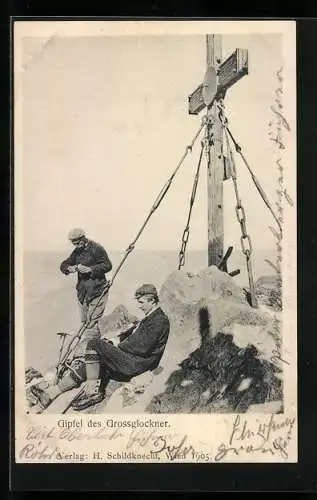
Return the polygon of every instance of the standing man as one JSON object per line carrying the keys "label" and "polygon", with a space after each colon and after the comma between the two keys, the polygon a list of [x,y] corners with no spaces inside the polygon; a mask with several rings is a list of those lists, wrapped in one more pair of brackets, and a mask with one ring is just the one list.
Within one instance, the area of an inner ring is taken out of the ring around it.
{"label": "standing man", "polygon": [[112,270],[112,264],[105,249],[100,244],[88,239],[82,229],[76,228],[69,232],[68,238],[75,247],[73,251],[69,257],[61,263],[60,268],[61,272],[66,275],[77,272],[78,279],[76,287],[78,300],[81,314],[81,321],[84,323],[89,320],[85,334],[86,340],[91,339],[100,338],[99,320],[103,315],[108,297],[108,293],[101,297],[102,293],[105,288],[107,281],[105,274]]}

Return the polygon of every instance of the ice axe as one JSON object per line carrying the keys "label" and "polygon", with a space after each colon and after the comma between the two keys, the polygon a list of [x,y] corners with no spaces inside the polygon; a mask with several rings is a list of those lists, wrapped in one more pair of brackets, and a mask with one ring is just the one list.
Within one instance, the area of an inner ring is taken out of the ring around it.
{"label": "ice axe", "polygon": [[61,360],[66,337],[71,335],[65,332],[58,332],[56,333],[60,338],[60,342],[61,342],[60,346],[59,355],[58,361],[56,367],[56,381],[57,379],[58,368]]}

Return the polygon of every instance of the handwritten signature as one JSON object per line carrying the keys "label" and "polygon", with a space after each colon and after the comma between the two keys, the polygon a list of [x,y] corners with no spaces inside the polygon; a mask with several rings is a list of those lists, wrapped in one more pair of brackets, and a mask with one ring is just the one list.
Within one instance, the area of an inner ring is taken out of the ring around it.
{"label": "handwritten signature", "polygon": [[218,462],[222,460],[230,453],[232,453],[237,456],[242,452],[246,452],[247,454],[251,454],[255,452],[267,453],[271,453],[271,455],[275,455],[277,452],[282,458],[287,459],[288,457],[288,453],[287,448],[289,440],[281,437],[277,437],[273,442],[271,446],[265,446],[265,443],[262,443],[259,447],[252,445],[254,444],[240,445],[239,447],[227,446],[223,443],[218,446],[218,450],[215,456],[215,462]]}
{"label": "handwritten signature", "polygon": [[194,457],[196,453],[192,445],[187,443],[188,437],[187,435],[184,435],[177,444],[173,444],[169,443],[166,437],[160,436],[155,440],[154,444],[154,448],[150,452],[157,455],[164,452],[167,458],[171,460],[180,459],[185,459],[190,452]]}
{"label": "handwritten signature", "polygon": [[[272,414],[267,422],[259,422],[256,428],[250,428],[248,421],[242,418],[238,415],[234,421],[228,444],[222,443],[218,446],[215,458],[215,462],[219,462],[230,454],[237,456],[244,452],[248,454],[252,454],[256,452],[260,452],[264,454],[269,453],[272,455],[278,454],[284,459],[288,459],[288,446],[292,438],[292,434],[295,423],[295,418],[287,418],[277,421],[275,416]],[[260,439],[263,440],[259,443],[254,443]]]}

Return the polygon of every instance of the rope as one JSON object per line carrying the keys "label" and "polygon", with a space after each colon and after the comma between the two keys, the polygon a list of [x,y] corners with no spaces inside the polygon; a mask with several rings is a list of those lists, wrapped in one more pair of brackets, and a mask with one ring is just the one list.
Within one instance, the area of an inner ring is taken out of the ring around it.
{"label": "rope", "polygon": [[201,150],[200,154],[197,168],[194,179],[191,197],[190,200],[190,204],[187,221],[183,234],[182,239],[182,243],[181,248],[179,254],[179,262],[178,271],[184,266],[185,262],[185,255],[187,243],[189,238],[190,228],[190,222],[191,216],[196,194],[199,178],[200,169],[201,165],[202,157],[204,149],[204,141],[201,144]]}
{"label": "rope", "polygon": [[242,149],[235,139],[228,126],[228,119],[224,116],[223,109],[218,105],[219,112],[219,116],[222,122],[223,126],[228,133],[234,145],[237,152],[241,157],[248,170],[255,185],[258,191],[264,202],[270,211],[275,220],[278,225],[280,231],[282,234],[282,228],[281,224],[272,207],[264,191],[259,182],[242,152]]}
{"label": "rope", "polygon": [[157,209],[166,195],[175,177],[188,154],[192,149],[203,128],[205,127],[206,121],[204,116],[200,126],[190,144],[186,146],[185,151],[175,169],[168,180],[163,187],[158,195],[151,208],[149,213],[134,239],[127,248],[123,257],[114,272],[111,280],[108,281],[93,309],[85,322],[74,337],[72,338],[62,359],[57,365],[57,374],[55,379],[55,383],[59,379],[61,371],[71,352],[75,347],[76,342],[76,346],[93,318],[93,315],[101,300],[108,292],[128,256],[134,249],[136,243],[140,237],[153,214]]}

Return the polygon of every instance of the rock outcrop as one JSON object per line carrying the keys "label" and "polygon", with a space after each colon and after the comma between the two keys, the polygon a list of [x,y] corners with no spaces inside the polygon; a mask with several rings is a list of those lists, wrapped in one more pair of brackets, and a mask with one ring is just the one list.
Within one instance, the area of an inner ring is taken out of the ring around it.
{"label": "rock outcrop", "polygon": [[256,293],[259,300],[262,303],[276,311],[282,311],[282,284],[281,277],[277,275],[272,275],[264,276],[258,279],[255,284]]}
{"label": "rock outcrop", "polygon": [[268,401],[277,401],[281,399],[282,389],[282,382],[278,376],[280,370],[272,364],[259,358],[257,349],[252,345],[240,349],[235,343],[232,335],[218,333],[217,335],[191,354],[180,364],[180,368],[172,373],[167,381],[165,391],[153,398],[145,411],[152,413],[200,413],[221,411],[226,412],[245,412],[250,405],[262,404]]}
{"label": "rock outcrop", "polygon": [[254,309],[248,304],[244,290],[236,285],[233,278],[214,267],[211,267],[195,275],[180,271],[173,273],[168,277],[161,290],[161,305],[170,319],[171,325],[171,330],[168,353],[181,360],[201,345],[203,350],[206,339],[209,341],[220,332],[232,335],[234,343],[240,347],[245,347],[249,344],[256,346],[258,355],[269,361],[276,346],[277,340],[276,335],[279,325],[279,318],[268,309],[262,308]]}
{"label": "rock outcrop", "polygon": [[109,332],[113,332],[117,331],[119,332],[126,328],[128,325],[137,321],[137,317],[129,313],[125,306],[119,304],[109,315],[105,315],[101,320],[99,324],[102,336],[106,336]]}

